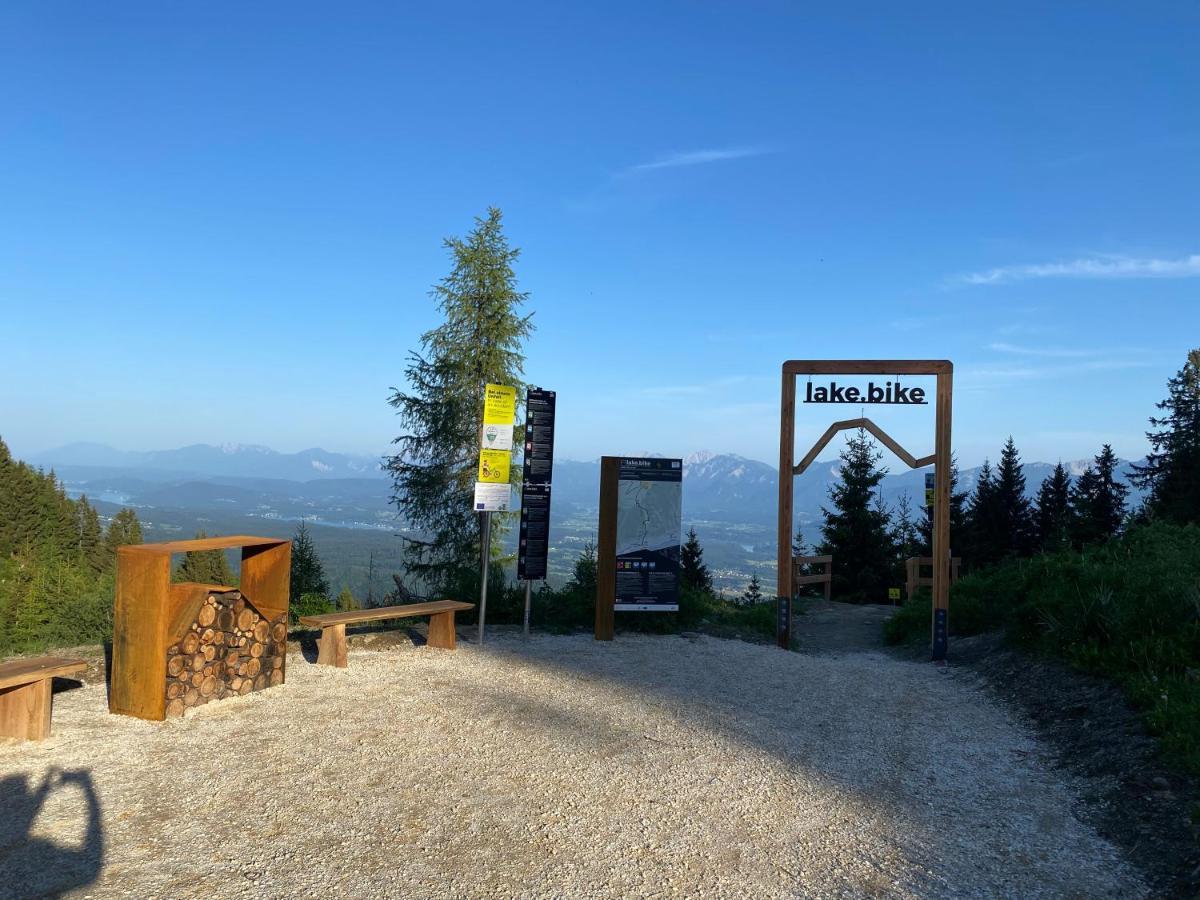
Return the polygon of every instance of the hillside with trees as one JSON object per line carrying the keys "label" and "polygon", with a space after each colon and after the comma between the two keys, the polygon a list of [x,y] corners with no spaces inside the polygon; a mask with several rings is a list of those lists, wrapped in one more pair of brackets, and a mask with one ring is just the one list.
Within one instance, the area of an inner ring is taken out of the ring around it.
{"label": "hillside with trees", "polygon": [[44,473],[13,458],[6,444],[0,439],[0,654],[28,651],[49,646],[67,646],[104,641],[111,633],[116,548],[122,544],[142,542],[142,530],[135,512],[126,509],[114,516],[105,528],[88,498],[70,499],[53,471]]}

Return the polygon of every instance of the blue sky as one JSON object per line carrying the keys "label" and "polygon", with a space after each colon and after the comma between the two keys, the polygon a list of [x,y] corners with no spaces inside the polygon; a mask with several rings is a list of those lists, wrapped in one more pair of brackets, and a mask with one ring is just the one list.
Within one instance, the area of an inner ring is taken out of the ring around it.
{"label": "blue sky", "polygon": [[[537,330],[528,347],[527,379],[560,392],[560,454],[578,459],[641,450],[681,455],[703,448],[777,460],[779,365],[786,358],[948,357],[956,363],[955,443],[961,463],[974,465],[1012,433],[1028,460],[1091,456],[1106,439],[1125,457],[1145,453],[1145,421],[1190,347],[1200,345],[1200,7],[1190,3],[1092,4],[592,4],[79,4],[8,3],[0,13],[0,179],[0,433],[20,455],[83,439],[136,450],[225,441],[383,453],[398,427],[385,401],[420,333],[438,321],[427,290],[448,269],[441,238],[465,232],[489,204],[502,207]],[[894,408],[880,420],[916,453],[931,451],[932,412]],[[802,410],[799,444],[811,443],[831,418],[829,407]]]}

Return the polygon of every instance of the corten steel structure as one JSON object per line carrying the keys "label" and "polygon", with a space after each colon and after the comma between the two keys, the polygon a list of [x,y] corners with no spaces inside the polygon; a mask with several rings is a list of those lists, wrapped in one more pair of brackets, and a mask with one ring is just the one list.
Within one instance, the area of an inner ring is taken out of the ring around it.
{"label": "corten steel structure", "polygon": [[110,712],[152,720],[164,720],[166,711],[165,680],[167,647],[180,637],[189,622],[189,610],[200,605],[211,590],[230,590],[223,586],[171,583],[171,554],[211,550],[241,549],[240,593],[269,621],[288,614],[289,604],[291,540],[246,536],[231,536],[124,546],[118,547],[110,703]]}
{"label": "corten steel structure", "polygon": [[[949,360],[789,360],[782,365],[781,417],[777,570],[777,597],[791,597],[793,590],[792,538],[793,512],[793,478],[804,471],[839,431],[862,427],[867,430],[913,469],[933,463],[935,467],[935,497],[933,516],[933,610],[931,628],[931,646],[933,659],[944,659],[946,654],[950,576],[950,489],[952,388],[953,365]],[[935,376],[935,453],[917,459],[867,417],[834,422],[798,465],[794,463],[796,378],[803,375],[886,375]],[[785,647],[790,636],[785,628],[779,639]]]}

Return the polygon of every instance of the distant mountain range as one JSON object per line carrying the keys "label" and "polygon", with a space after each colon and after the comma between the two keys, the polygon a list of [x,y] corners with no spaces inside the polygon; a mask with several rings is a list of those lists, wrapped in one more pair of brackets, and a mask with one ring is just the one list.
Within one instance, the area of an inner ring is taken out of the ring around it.
{"label": "distant mountain range", "polygon": [[[399,568],[400,541],[393,536],[402,529],[391,501],[391,484],[375,459],[314,449],[286,455],[264,447],[195,445],[171,451],[123,452],[99,444],[74,444],[26,460],[57,473],[73,496],[86,493],[105,517],[124,505],[136,508],[150,540],[187,537],[202,528],[212,533],[245,533],[289,537],[300,519],[312,524],[331,576],[362,591],[366,585],[368,556],[374,554],[383,564]],[[733,455],[702,452],[684,459],[684,528],[695,526],[718,587],[741,592],[753,571],[770,581],[776,546],[777,471],[773,465]],[[550,574],[556,584],[566,580],[579,553],[596,534],[600,462],[559,459],[555,462],[551,529]],[[822,505],[827,504],[829,488],[838,478],[839,461],[817,462],[795,480],[794,509],[806,542],[817,540]],[[899,468],[881,484],[885,502],[892,506],[907,492],[915,515],[923,493],[924,471]],[[1028,492],[1032,495],[1054,466],[1037,462],[1024,465]],[[977,479],[978,468],[963,470],[959,489],[968,490]],[[1071,462],[1068,466],[1076,476],[1087,463]]]}
{"label": "distant mountain range", "polygon": [[[54,468],[75,493],[86,492],[95,499],[154,508],[203,509],[282,519],[304,518],[349,527],[396,528],[394,509],[390,504],[390,486],[376,459],[314,449],[288,454],[255,445],[194,445],[175,450],[142,452],[120,451],[100,444],[78,443],[37,455],[28,461],[44,468]],[[684,469],[684,521],[763,526],[774,522],[777,503],[777,473],[774,466],[735,455],[700,452],[686,458]],[[554,473],[554,513],[584,516],[596,507],[599,484],[599,461],[557,460]],[[794,507],[801,525],[819,519],[821,506],[828,503],[829,488],[838,478],[839,460],[818,462],[795,481]],[[893,506],[906,492],[916,509],[923,494],[924,471],[900,468],[881,482],[884,501]],[[1035,461],[1024,465],[1028,493],[1032,496],[1054,465]],[[960,472],[960,491],[970,488],[978,477],[978,467]],[[1074,476],[1085,468],[1086,460],[1067,463]],[[1122,462],[1119,474],[1126,481],[1130,463]]]}
{"label": "distant mountain range", "polygon": [[198,476],[266,478],[299,481],[326,479],[383,477],[379,458],[336,453],[314,448],[294,453],[281,453],[261,445],[228,444],[220,445],[196,444],[172,450],[150,451],[122,451],[103,444],[78,442],[36,455],[25,461],[43,468],[96,468],[134,470],[145,480],[168,480]]}

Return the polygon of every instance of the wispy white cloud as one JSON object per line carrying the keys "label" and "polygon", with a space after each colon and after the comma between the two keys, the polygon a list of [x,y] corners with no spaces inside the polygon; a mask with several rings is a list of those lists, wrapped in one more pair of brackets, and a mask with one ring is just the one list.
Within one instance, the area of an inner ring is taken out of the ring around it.
{"label": "wispy white cloud", "polygon": [[1008,266],[960,275],[948,280],[951,285],[993,285],[1033,279],[1061,278],[1109,279],[1181,278],[1200,277],[1200,253],[1174,259],[1146,258],[1122,256],[1098,256],[1051,263]]}
{"label": "wispy white cloud", "polygon": [[768,155],[777,151],[769,147],[761,146],[746,146],[742,147],[707,149],[673,153],[662,156],[655,160],[630,166],[617,174],[624,177],[636,173],[663,169],[688,167]]}
{"label": "wispy white cloud", "polygon": [[1043,348],[1022,346],[1003,342],[993,342],[987,348],[997,352],[1023,356],[1057,358],[1085,358],[1099,355],[1095,352],[1087,350],[1052,347]]}

